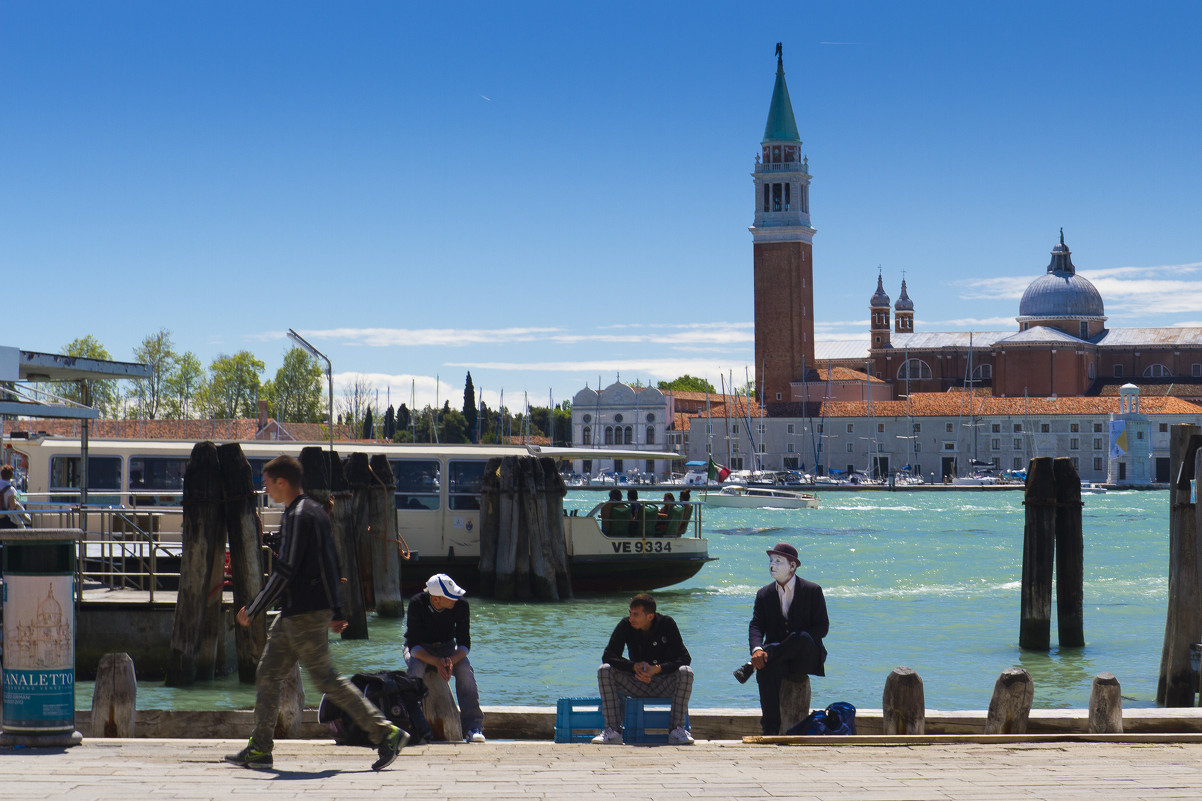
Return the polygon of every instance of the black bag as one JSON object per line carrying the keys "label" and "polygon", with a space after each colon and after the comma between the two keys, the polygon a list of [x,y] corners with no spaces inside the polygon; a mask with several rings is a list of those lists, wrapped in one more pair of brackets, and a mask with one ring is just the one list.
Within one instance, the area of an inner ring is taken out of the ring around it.
{"label": "black bag", "polygon": [[[411,736],[410,744],[417,745],[431,740],[432,730],[424,714],[421,701],[429,693],[422,679],[409,677],[405,671],[383,671],[375,673],[357,673],[349,679],[393,724],[409,732]],[[336,705],[328,696],[323,695],[318,712],[318,722],[329,724],[332,735],[338,745],[373,746],[367,733],[357,726],[351,716]]]}
{"label": "black bag", "polygon": [[856,735],[855,716],[856,708],[848,702],[837,702],[830,705],[824,710],[815,710],[799,723],[787,731],[788,735]]}

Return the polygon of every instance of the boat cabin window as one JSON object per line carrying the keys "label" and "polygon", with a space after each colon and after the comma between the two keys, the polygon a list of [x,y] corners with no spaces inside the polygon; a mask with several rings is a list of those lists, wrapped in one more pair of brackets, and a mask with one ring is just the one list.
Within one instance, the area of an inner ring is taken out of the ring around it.
{"label": "boat cabin window", "polygon": [[[116,456],[89,456],[88,464],[89,472],[89,504],[120,505],[120,494],[98,494],[97,490],[121,493],[121,458]],[[77,456],[52,456],[50,467],[50,490],[78,490],[81,486],[81,476],[82,458]],[[51,501],[55,503],[79,503],[78,491],[68,495],[52,496]]]}
{"label": "boat cabin window", "polygon": [[449,492],[448,505],[451,510],[478,510],[480,506],[480,496],[482,485],[482,476],[487,462],[481,460],[467,461],[452,460],[448,462],[449,482]]}
{"label": "boat cabin window", "polygon": [[407,460],[390,460],[396,486],[396,502],[398,510],[435,510],[439,509],[440,479],[440,462],[436,460],[428,460],[406,459]]}
{"label": "boat cabin window", "polygon": [[[129,460],[129,476],[130,506],[180,506],[182,497],[177,493],[182,491],[185,470],[189,459],[185,457],[172,456],[166,457],[131,456]],[[159,495],[153,494],[156,490],[172,494]]]}

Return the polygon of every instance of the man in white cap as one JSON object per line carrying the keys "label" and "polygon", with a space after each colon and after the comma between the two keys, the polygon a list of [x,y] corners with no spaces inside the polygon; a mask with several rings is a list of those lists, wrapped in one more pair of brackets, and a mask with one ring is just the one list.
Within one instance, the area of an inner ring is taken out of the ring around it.
{"label": "man in white cap", "polygon": [[429,577],[425,590],[411,597],[408,608],[404,652],[410,676],[420,678],[432,667],[448,684],[453,676],[465,740],[472,743],[484,743],[483,718],[475,675],[468,658],[471,642],[470,635],[469,604],[463,598],[466,593],[449,575],[440,573]]}
{"label": "man in white cap", "polygon": [[830,627],[824,596],[820,586],[795,575],[800,563],[797,549],[786,543],[780,543],[766,552],[769,557],[769,571],[774,581],[757,591],[749,628],[750,660],[734,672],[736,679],[744,684],[754,672],[758,683],[762,715],[761,726],[763,735],[780,734],[780,685],[785,676],[804,674],[823,676],[827,652],[822,642]]}

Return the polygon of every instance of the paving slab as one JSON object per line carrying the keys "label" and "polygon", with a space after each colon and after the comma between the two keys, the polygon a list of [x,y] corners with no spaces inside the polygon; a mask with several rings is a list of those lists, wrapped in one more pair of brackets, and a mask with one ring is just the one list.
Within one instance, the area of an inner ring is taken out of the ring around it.
{"label": "paving slab", "polygon": [[76,801],[243,798],[267,801],[308,798],[361,799],[405,796],[430,801],[445,799],[549,801],[742,798],[843,799],[996,801],[1000,799],[1097,799],[1120,796],[1124,799],[1202,798],[1202,743],[1059,742],[1055,743],[932,743],[895,746],[821,746],[753,745],[735,741],[700,741],[693,747],[599,746],[531,741],[494,741],[481,745],[440,744],[406,749],[392,766],[379,774],[369,770],[375,752],[316,740],[279,741],[273,771],[251,771],[223,763],[222,756],[239,750],[246,740],[168,740],[142,738],[126,740],[86,739],[81,746],[59,750],[0,747],[0,791],[4,800],[65,799]]}

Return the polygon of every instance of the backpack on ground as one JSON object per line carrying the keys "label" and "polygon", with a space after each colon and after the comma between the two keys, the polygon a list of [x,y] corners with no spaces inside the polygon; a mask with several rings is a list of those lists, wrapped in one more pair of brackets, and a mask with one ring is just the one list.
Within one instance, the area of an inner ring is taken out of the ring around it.
{"label": "backpack on ground", "polygon": [[[393,724],[409,732],[414,745],[431,741],[432,730],[424,714],[421,701],[429,693],[422,679],[409,677],[405,671],[382,671],[374,673],[357,673],[349,679]],[[349,714],[342,710],[327,696],[323,694],[318,712],[318,722],[329,724],[335,742],[340,745],[372,746],[371,741],[366,732],[359,728]]]}
{"label": "backpack on ground", "polygon": [[800,722],[787,731],[787,735],[856,735],[855,717],[856,708],[848,702],[837,702],[830,705],[824,710],[815,710]]}

